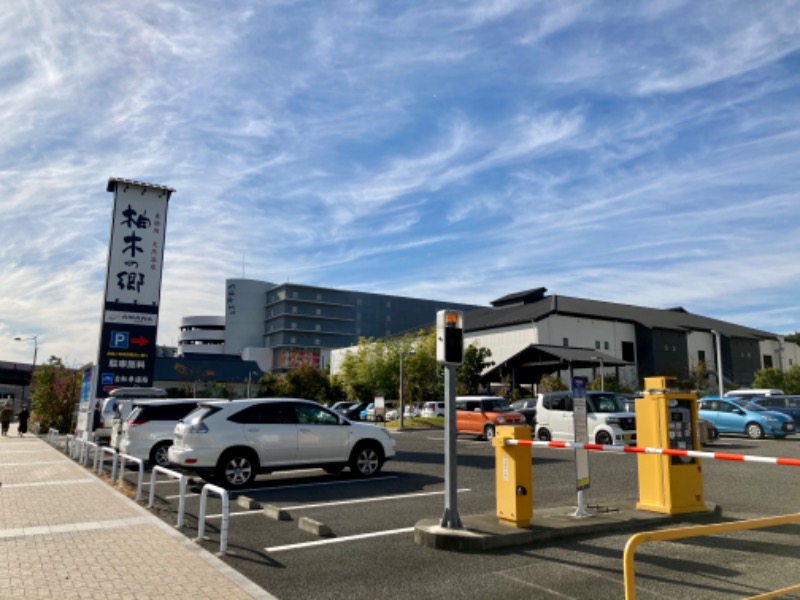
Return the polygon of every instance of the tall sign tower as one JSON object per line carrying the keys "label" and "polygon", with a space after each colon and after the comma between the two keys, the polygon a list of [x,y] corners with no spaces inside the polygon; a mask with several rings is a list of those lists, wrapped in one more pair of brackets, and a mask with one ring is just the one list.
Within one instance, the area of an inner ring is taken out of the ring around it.
{"label": "tall sign tower", "polygon": [[106,190],[114,194],[114,198],[99,352],[97,364],[96,398],[107,397],[110,391],[119,387],[153,387],[156,345],[168,201],[175,190],[169,187],[119,178],[110,178]]}

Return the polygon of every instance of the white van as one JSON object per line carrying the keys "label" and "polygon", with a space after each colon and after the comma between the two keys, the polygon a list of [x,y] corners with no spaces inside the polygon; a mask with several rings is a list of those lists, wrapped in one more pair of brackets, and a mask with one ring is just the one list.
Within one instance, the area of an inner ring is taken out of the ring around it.
{"label": "white van", "polygon": [[[628,445],[636,443],[636,432],[635,413],[625,411],[625,399],[612,392],[599,392],[591,391],[586,393],[587,429],[589,442],[605,445]],[[541,393],[537,396],[535,438],[544,441],[575,441],[573,402],[572,394],[568,391]]]}
{"label": "white van", "polygon": [[763,388],[761,389],[743,389],[733,390],[725,393],[725,397],[741,398],[746,399],[757,397],[779,395],[784,395],[783,390],[774,388],[770,389]]}

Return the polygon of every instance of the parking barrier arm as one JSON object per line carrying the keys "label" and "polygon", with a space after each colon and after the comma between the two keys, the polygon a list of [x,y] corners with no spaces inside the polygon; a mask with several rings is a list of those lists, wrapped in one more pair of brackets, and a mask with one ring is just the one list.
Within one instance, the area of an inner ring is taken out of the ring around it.
{"label": "parking barrier arm", "polygon": [[148,508],[152,508],[155,500],[155,486],[157,475],[160,472],[165,474],[172,478],[177,479],[180,487],[179,494],[179,504],[176,528],[182,528],[184,521],[184,516],[186,492],[186,477],[182,473],[155,465],[152,470]]}
{"label": "parking barrier arm", "polygon": [[671,456],[705,458],[709,459],[744,462],[753,462],[800,467],[800,459],[735,454],[661,448],[652,448],[632,446],[604,445],[587,443],[552,441],[533,441],[508,439],[506,445],[528,445],[536,447],[547,447],[565,449],[584,449],[594,451],[605,451],[619,453],[657,454]]}
{"label": "parking barrier arm", "polygon": [[203,539],[205,527],[205,522],[207,499],[208,492],[214,492],[221,496],[222,504],[222,522],[220,532],[220,554],[225,554],[227,549],[227,540],[230,514],[229,505],[229,498],[228,491],[221,487],[210,484],[205,484],[202,488],[198,521],[198,541]]}

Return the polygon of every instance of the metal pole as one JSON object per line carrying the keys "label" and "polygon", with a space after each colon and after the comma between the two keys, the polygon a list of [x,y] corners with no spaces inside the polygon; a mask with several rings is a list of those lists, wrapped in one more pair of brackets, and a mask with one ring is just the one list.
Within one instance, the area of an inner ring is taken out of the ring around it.
{"label": "metal pole", "polygon": [[404,387],[403,383],[404,381],[403,367],[404,359],[404,354],[401,350],[400,355],[400,371],[399,378],[400,376],[399,387],[399,428],[402,429],[404,425],[404,395],[403,397]]}
{"label": "metal pole", "polygon": [[457,507],[457,464],[455,395],[456,387],[456,366],[445,364],[444,368],[445,416],[445,509],[440,526],[451,529],[462,529],[463,526],[459,517]]}
{"label": "metal pole", "polygon": [[716,343],[716,357],[718,377],[719,395],[720,398],[724,396],[723,373],[722,363],[721,344],[721,335],[715,330],[711,330],[711,333],[714,335]]}

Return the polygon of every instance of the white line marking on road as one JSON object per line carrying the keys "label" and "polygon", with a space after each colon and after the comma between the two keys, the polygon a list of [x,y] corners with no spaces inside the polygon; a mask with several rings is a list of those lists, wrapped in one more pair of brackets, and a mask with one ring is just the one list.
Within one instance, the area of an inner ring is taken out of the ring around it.
{"label": "white line marking on road", "polygon": [[409,533],[414,531],[414,526],[400,529],[381,531],[342,537],[282,546],[270,547],[265,548],[266,553],[271,553],[295,549],[307,548],[312,547],[354,541],[376,537],[400,534],[403,533]]}
{"label": "white line marking on road", "polygon": [[[397,478],[397,476],[386,476],[377,478],[353,480],[344,480],[324,482],[280,486],[276,487],[243,489],[235,491],[239,494],[246,493],[272,491],[289,489],[307,487],[313,487],[331,485],[351,484],[372,482],[388,480]],[[171,499],[178,498],[179,495],[165,496],[165,499]],[[201,495],[199,494],[186,494],[186,498]]]}
{"label": "white line marking on road", "polygon": [[[384,496],[351,500],[337,501],[333,502],[299,505],[284,507],[280,507],[286,510],[299,510],[322,507],[344,505],[393,500],[444,494],[444,490],[440,491],[426,492],[419,493]],[[467,488],[457,489],[457,492],[466,492],[471,490]]]}
{"label": "white line marking on road", "polygon": [[[282,510],[300,510],[332,506],[346,505],[363,503],[404,499],[418,497],[422,497],[434,495],[442,495],[446,491],[437,491],[433,492],[428,492],[377,497],[321,503],[280,507]],[[261,514],[264,510],[252,510],[250,511],[242,511],[230,513],[230,517],[253,514]],[[212,514],[205,518],[222,518],[223,514]],[[457,489],[459,493],[472,491],[468,488]]]}

